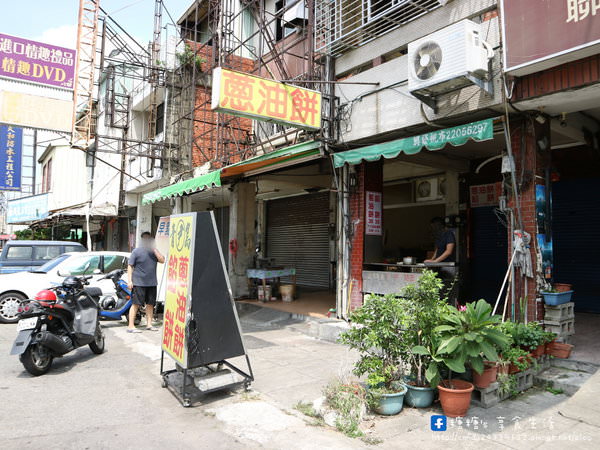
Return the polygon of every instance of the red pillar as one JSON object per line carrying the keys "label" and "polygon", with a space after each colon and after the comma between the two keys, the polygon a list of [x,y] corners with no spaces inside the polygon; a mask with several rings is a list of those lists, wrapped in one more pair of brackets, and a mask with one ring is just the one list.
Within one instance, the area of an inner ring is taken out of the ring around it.
{"label": "red pillar", "polygon": [[350,306],[352,310],[363,305],[362,278],[362,273],[364,261],[365,249],[365,215],[366,191],[382,192],[383,188],[383,162],[382,160],[371,163],[363,163],[360,165],[354,166],[356,171],[356,187],[355,192],[350,195],[349,203],[350,215],[350,220],[353,230],[350,266],[351,285],[350,290]]}

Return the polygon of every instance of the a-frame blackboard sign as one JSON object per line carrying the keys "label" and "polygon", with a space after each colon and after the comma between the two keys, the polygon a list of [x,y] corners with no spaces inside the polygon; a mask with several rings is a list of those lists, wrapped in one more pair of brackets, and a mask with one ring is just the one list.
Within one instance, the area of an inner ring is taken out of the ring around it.
{"label": "a-frame blackboard sign", "polygon": [[[166,263],[167,276],[162,344],[161,371],[164,387],[169,387],[185,406],[189,406],[190,402],[186,392],[187,370],[203,367],[213,371],[215,363],[218,367],[226,366],[243,378],[242,384],[248,385],[253,379],[250,363],[244,347],[241,329],[232,295],[213,212],[194,212],[170,216],[169,251]],[[169,385],[170,375],[176,371],[163,371],[164,353],[171,357],[183,372],[183,382],[180,389]],[[244,355],[248,366],[248,374],[226,360]],[[219,388],[231,387],[227,385]]]}

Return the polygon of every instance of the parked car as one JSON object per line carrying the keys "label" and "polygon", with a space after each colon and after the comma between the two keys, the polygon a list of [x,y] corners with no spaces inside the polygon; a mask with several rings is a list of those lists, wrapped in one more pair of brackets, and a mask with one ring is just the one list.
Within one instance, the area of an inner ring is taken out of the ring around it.
{"label": "parked car", "polygon": [[0,274],[20,272],[33,270],[60,255],[69,252],[85,252],[86,248],[78,242],[62,241],[24,240],[13,240],[6,243],[0,255]]}
{"label": "parked car", "polygon": [[106,274],[116,269],[126,269],[130,253],[120,252],[100,251],[102,252],[70,252],[59,256],[32,271],[9,274],[0,276],[0,323],[13,323],[18,321],[18,309],[22,301],[26,299],[31,299],[40,291],[53,285],[61,283],[66,276],[92,275],[93,277],[90,281],[90,287],[99,287],[105,295],[114,294],[116,290],[113,283],[110,279],[99,280]]}

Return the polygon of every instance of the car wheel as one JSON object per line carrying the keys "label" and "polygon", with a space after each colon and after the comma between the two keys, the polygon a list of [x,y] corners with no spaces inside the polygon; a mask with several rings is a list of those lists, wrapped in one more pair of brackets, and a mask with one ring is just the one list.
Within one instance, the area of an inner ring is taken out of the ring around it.
{"label": "car wheel", "polygon": [[26,298],[21,294],[13,292],[9,292],[0,296],[0,323],[14,323],[18,322],[19,318],[18,313],[19,315],[18,309],[22,303]]}

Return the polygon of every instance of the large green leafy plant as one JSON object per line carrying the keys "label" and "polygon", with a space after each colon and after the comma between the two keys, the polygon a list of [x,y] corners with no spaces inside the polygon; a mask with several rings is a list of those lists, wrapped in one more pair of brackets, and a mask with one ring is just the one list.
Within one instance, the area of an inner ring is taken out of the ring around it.
{"label": "large green leafy plant", "polygon": [[359,376],[367,375],[367,383],[373,387],[383,387],[387,390],[394,391],[393,382],[400,379],[399,369],[401,360],[407,357],[410,347],[404,339],[403,328],[403,303],[401,299],[392,295],[384,296],[370,296],[361,307],[354,310],[349,319],[354,326],[340,335],[339,341],[358,351],[360,356],[354,367],[354,373]]}
{"label": "large green leafy plant", "polygon": [[460,311],[450,306],[446,308],[440,319],[441,324],[434,329],[435,335],[431,346],[415,346],[412,352],[429,356],[431,361],[426,371],[426,377],[432,386],[437,386],[440,382],[440,372],[445,366],[449,371],[449,387],[452,388],[452,373],[464,373],[467,365],[471,367],[478,373],[483,373],[485,360],[490,361],[498,361],[497,347],[502,348],[507,345],[509,338],[496,327],[501,319],[499,315],[492,315],[492,308],[484,299],[474,303],[468,304],[464,310]]}
{"label": "large green leafy plant", "polygon": [[[440,323],[440,318],[447,306],[445,299],[441,298],[443,283],[433,271],[425,270],[417,283],[406,286],[402,292],[405,341],[409,343],[411,347],[416,346],[431,347],[435,336],[435,329]],[[420,353],[408,352],[408,358],[411,374],[414,378],[416,386],[427,386],[425,371],[431,361],[431,356]]]}

